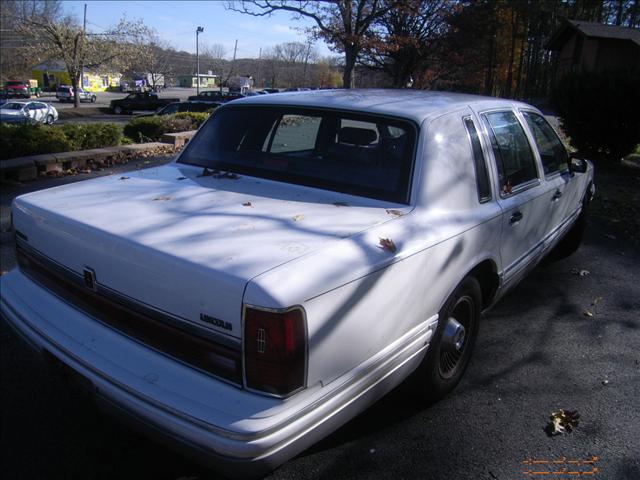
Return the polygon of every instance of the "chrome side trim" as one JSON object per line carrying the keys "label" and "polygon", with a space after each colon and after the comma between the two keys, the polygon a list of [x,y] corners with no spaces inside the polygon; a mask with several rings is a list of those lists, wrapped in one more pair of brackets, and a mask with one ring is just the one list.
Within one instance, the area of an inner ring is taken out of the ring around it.
{"label": "chrome side trim", "polygon": [[[531,262],[536,259],[527,260],[537,250],[547,244],[548,244],[550,239],[557,236],[569,224],[575,220],[581,209],[582,208],[578,208],[561,224],[557,227],[530,249],[515,262],[503,271],[503,276],[505,280],[505,283],[507,283]],[[540,256],[542,256],[547,249],[543,248]]]}

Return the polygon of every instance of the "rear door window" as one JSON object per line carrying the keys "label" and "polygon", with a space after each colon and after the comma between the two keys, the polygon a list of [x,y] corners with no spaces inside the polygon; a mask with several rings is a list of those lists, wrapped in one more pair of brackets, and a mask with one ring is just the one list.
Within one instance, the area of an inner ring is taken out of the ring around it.
{"label": "rear door window", "polygon": [[533,112],[523,111],[522,113],[533,135],[542,163],[545,175],[550,175],[557,172],[562,172],[568,170],[568,155],[566,150],[560,139],[544,117]]}
{"label": "rear door window", "polygon": [[538,175],[534,155],[524,130],[513,111],[488,112],[483,116],[488,128],[489,135],[498,171],[501,194],[508,195],[520,186],[537,179]]}
{"label": "rear door window", "polygon": [[485,159],[475,125],[472,119],[468,117],[463,120],[469,136],[474,162],[478,194],[478,198],[481,203],[491,200],[491,191],[488,173]]}

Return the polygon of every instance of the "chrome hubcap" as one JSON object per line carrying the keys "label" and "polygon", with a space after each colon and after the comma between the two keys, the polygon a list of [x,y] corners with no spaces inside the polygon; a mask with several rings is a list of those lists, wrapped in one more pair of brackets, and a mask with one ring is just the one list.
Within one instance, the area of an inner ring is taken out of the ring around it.
{"label": "chrome hubcap", "polygon": [[465,332],[465,327],[454,318],[449,316],[443,335],[443,339],[448,345],[452,347],[458,352],[462,350],[464,345],[466,330]]}
{"label": "chrome hubcap", "polygon": [[439,364],[440,375],[444,378],[450,378],[454,376],[459,369],[460,366],[465,364],[466,360],[462,360],[468,357],[467,351],[467,329],[472,328],[472,324],[474,320],[473,300],[467,296],[462,296],[457,302],[446,321],[441,339],[441,344]]}

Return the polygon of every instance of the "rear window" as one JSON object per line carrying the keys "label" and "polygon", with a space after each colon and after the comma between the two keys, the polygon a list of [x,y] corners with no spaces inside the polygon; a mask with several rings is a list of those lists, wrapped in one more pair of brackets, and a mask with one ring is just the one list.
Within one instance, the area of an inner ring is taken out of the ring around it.
{"label": "rear window", "polygon": [[71,91],[71,87],[58,87],[57,92],[62,93],[70,93]]}
{"label": "rear window", "polygon": [[226,107],[215,114],[188,145],[180,160],[184,163],[330,190],[366,197],[408,204],[416,129],[406,120],[334,111],[286,107]]}

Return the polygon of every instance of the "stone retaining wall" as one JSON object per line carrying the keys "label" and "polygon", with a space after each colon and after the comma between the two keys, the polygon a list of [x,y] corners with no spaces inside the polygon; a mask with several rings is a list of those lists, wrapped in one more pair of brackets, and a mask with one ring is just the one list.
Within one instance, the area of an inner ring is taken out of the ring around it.
{"label": "stone retaining wall", "polygon": [[50,175],[60,175],[66,173],[71,173],[93,169],[120,163],[126,163],[133,158],[157,155],[164,155],[176,152],[186,144],[196,132],[194,131],[165,135],[162,142],[155,142],[120,146],[78,151],[35,155],[3,160],[0,160],[0,181],[26,181],[35,179],[39,176]]}

